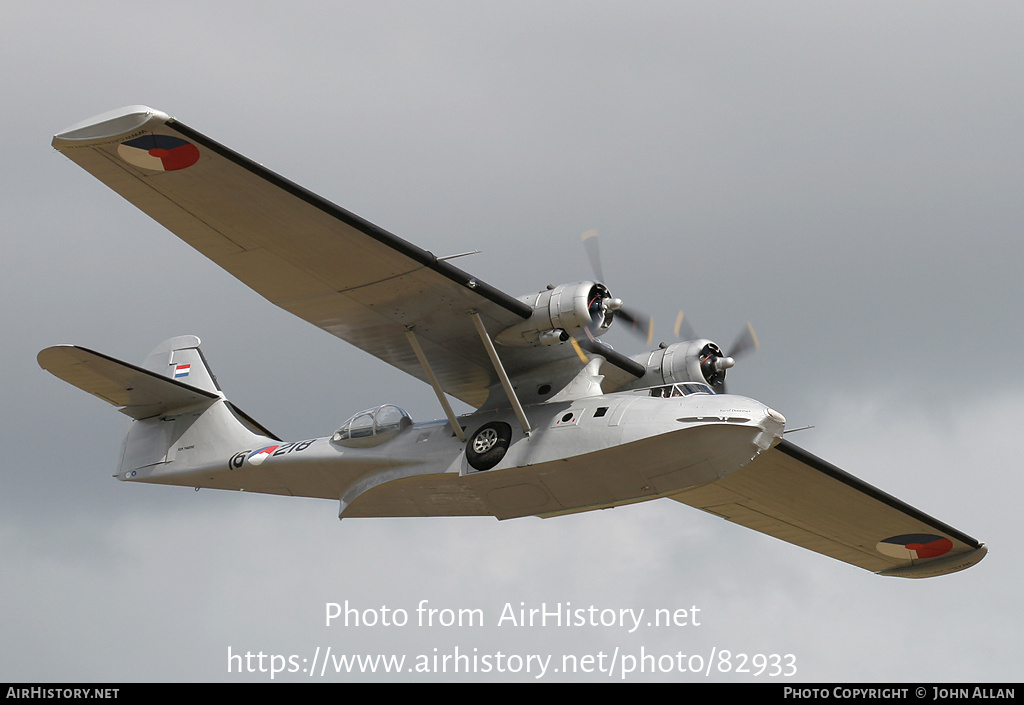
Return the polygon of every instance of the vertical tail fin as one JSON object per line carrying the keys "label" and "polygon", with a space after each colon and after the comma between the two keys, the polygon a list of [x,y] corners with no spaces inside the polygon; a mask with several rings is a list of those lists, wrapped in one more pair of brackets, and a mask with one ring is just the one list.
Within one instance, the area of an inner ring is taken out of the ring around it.
{"label": "vertical tail fin", "polygon": [[160,344],[147,356],[142,366],[155,373],[212,393],[222,395],[222,392],[200,349],[200,339],[192,334],[169,339]]}
{"label": "vertical tail fin", "polygon": [[134,419],[124,441],[118,477],[125,478],[165,473],[174,462],[174,474],[222,462],[240,447],[258,447],[279,439],[226,400],[199,347],[201,341],[195,336],[179,336],[161,343],[139,367],[81,347],[65,345],[48,348],[38,354],[39,365],[54,375],[118,407],[120,411]]}

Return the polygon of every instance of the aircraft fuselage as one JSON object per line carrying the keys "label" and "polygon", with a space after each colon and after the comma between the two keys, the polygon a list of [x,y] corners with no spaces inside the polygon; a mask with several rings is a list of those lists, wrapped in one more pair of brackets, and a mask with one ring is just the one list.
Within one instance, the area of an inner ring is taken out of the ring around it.
{"label": "aircraft fuselage", "polygon": [[[526,406],[531,431],[526,434],[511,409],[480,411],[458,418],[468,442],[459,441],[446,420],[410,424],[374,447],[353,447],[335,437],[320,437],[262,447],[222,449],[220,462],[193,464],[189,457],[210,458],[209,448],[190,443],[188,418],[164,419],[183,428],[164,460],[139,468],[122,468],[117,477],[124,480],[341,500],[339,517],[471,515],[492,515],[502,519],[528,515],[552,516],[649,500],[722,478],[781,440],[785,419],[762,403],[735,395],[660,396],[660,392],[642,390]],[[510,436],[504,456],[489,469],[476,469],[470,459],[478,429],[505,428]]]}

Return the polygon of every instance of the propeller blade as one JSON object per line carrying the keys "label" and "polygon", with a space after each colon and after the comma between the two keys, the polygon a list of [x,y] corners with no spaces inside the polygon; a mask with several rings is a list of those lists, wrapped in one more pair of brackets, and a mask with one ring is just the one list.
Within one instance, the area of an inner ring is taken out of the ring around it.
{"label": "propeller blade", "polygon": [[592,268],[599,282],[604,283],[604,279],[596,230],[588,230],[582,234],[581,238]]}
{"label": "propeller blade", "polygon": [[574,338],[569,338],[577,354],[581,360],[585,365],[590,361],[589,359],[582,349],[578,341]]}
{"label": "propeller blade", "polygon": [[755,332],[751,324],[748,322],[745,329],[741,333],[732,346],[728,355],[729,357],[736,358],[743,356],[755,351],[759,348],[759,343]]}
{"label": "propeller blade", "polygon": [[694,340],[698,337],[690,322],[685,317],[684,313],[681,309],[677,316],[674,328],[674,332],[677,339],[688,340]]}
{"label": "propeller blade", "polygon": [[634,310],[623,307],[616,312],[616,316],[630,324],[630,330],[635,334],[644,338],[648,345],[652,344],[654,327],[653,317]]}
{"label": "propeller blade", "polygon": [[[625,309],[619,301],[611,313],[617,318],[624,320],[630,324],[630,329],[634,334],[643,338],[649,346],[653,341],[653,317],[634,310]],[[598,282],[605,283],[600,253],[597,229],[593,229],[582,233],[581,238],[593,271]]]}

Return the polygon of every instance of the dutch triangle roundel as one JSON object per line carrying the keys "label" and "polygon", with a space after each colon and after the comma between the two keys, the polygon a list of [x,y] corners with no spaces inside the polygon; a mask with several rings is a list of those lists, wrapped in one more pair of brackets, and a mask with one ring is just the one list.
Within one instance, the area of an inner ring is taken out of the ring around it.
{"label": "dutch triangle roundel", "polygon": [[122,143],[117,148],[118,155],[125,161],[134,166],[154,171],[173,171],[186,168],[198,162],[200,153],[197,147],[184,139],[167,135],[151,134],[135,138]]}
{"label": "dutch triangle roundel", "polygon": [[905,560],[921,560],[941,556],[949,552],[954,546],[948,538],[930,534],[906,534],[888,538],[877,543],[876,548],[880,553],[892,557]]}

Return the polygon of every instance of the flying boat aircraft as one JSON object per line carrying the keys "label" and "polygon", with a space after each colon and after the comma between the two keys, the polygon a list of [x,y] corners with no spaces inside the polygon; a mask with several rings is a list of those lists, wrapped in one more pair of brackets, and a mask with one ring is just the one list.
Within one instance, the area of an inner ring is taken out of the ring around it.
{"label": "flying boat aircraft", "polygon": [[[762,402],[725,392],[725,375],[735,361],[710,339],[685,340],[627,357],[599,340],[617,319],[637,321],[599,280],[568,283],[514,298],[441,259],[304,189],[162,112],[133,105],[73,125],[53,137],[55,148],[269,301],[432,386],[446,418],[418,424],[398,406],[387,404],[355,413],[331,436],[283,440],[231,403],[218,385],[194,335],[171,337],[137,366],[79,346],[58,345],[38,353],[42,368],[115,406],[131,419],[115,478],[126,481],[332,499],[340,502],[339,517],[556,516],[666,498],[882,575],[918,578],[957,572],[978,563],[988,551],[983,544],[784,440],[785,418]],[[448,397],[462,400],[476,411],[457,416]]]}

